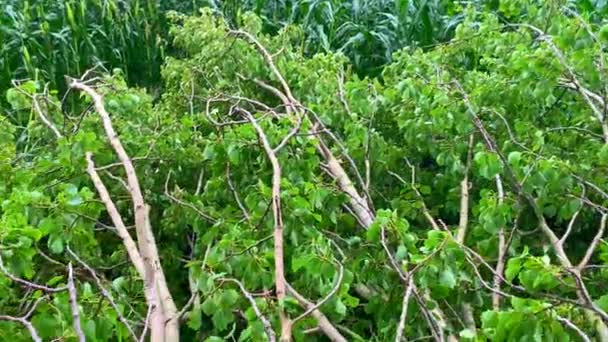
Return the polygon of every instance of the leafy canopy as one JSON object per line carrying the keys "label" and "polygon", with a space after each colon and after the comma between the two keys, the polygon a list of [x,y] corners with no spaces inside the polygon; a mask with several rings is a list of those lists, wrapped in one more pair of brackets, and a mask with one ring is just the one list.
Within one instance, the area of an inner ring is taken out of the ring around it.
{"label": "leafy canopy", "polygon": [[[238,279],[254,297],[260,311],[278,332],[281,311],[295,317],[304,312],[294,297],[276,300],[271,178],[273,170],[253,125],[242,117],[239,110],[250,110],[274,147],[299,124],[301,128],[276,155],[282,167],[281,190],[286,281],[298,292],[315,303],[338,288],[319,308],[348,340],[394,340],[401,317],[406,317],[402,334],[413,340],[434,333],[424,312],[442,313],[436,323],[445,335],[466,340],[579,340],[579,331],[599,341],[606,335],[605,317],[608,306],[604,288],[608,247],[603,239],[608,184],[604,176],[608,158],[606,118],[606,28],[562,1],[501,1],[499,14],[467,8],[453,40],[429,50],[400,50],[378,78],[361,78],[351,71],[348,59],[341,53],[321,53],[307,58],[301,46],[307,38],[298,27],[286,26],[273,36],[263,32],[263,20],[250,13],[241,15],[242,27],[270,52],[278,70],[308,115],[301,123],[272,89],[281,89],[280,81],[259,49],[207,9],[197,16],[171,14],[173,43],[180,54],[166,59],[162,72],[164,93],[156,104],[145,91],[128,87],[120,73],[102,76],[98,89],[133,162],[151,209],[150,218],[171,292],[180,308],[190,301],[181,331],[183,340],[265,340],[264,326],[241,288],[224,279]],[[121,340],[130,338],[120,316],[143,323],[147,309],[140,282],[85,171],[85,152],[91,152],[125,222],[134,219],[128,191],[116,178],[124,175],[109,147],[97,115],[86,111],[64,116],[59,100],[48,92],[43,103],[37,94],[44,90],[40,83],[26,82],[6,93],[12,109],[2,117],[0,155],[0,254],[8,273],[50,286],[66,283],[65,264],[75,262],[82,323],[88,340]],[[31,320],[43,339],[75,337],[67,292],[42,298]],[[371,225],[362,224],[352,208],[352,200],[332,175],[318,148],[321,140],[338,159],[375,218]],[[23,307],[44,295],[39,291],[28,291],[1,275],[0,312],[19,316]],[[103,297],[94,282],[68,252],[68,247],[96,270],[118,304],[118,312]],[[318,325],[314,316],[307,316],[294,326],[294,340],[323,340],[324,336],[306,331]],[[18,341],[30,339],[28,331],[16,323],[0,321],[0,333]],[[399,274],[411,274],[417,292],[408,303],[403,298],[409,286]],[[58,139],[37,114],[38,100],[42,111],[62,134]],[[71,94],[85,109],[88,100]],[[320,130],[315,116],[326,126]]]}

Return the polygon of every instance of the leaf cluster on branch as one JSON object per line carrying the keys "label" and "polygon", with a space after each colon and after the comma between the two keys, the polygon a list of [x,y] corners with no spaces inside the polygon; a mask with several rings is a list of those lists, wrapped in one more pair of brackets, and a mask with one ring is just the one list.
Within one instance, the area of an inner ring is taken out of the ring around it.
{"label": "leaf cluster on branch", "polygon": [[180,57],[168,57],[163,68],[164,93],[156,103],[142,90],[128,88],[120,75],[106,75],[94,69],[66,83],[81,112],[63,113],[60,100],[37,82],[16,83],[7,96],[14,112],[2,118],[0,154],[0,255],[3,261],[0,277],[0,338],[5,330],[19,339],[141,340],[164,341],[189,340],[290,341],[517,340],[602,341],[608,339],[608,297],[605,290],[608,247],[604,239],[607,220],[608,94],[604,29],[559,0],[541,7],[536,0],[505,1],[502,16],[469,8],[452,41],[427,51],[400,50],[379,78],[360,78],[351,72],[344,55],[331,53],[305,57],[300,48],[303,38],[300,31],[288,26],[275,35],[263,34],[261,18],[249,13],[241,16],[242,27],[236,31],[207,9],[198,16],[172,15],[174,44]]}

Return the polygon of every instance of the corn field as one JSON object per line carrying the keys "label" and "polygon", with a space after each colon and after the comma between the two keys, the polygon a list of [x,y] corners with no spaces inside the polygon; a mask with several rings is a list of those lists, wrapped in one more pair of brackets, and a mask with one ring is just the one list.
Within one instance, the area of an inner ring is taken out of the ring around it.
{"label": "corn field", "polygon": [[405,1],[383,0],[366,2],[326,0],[236,1],[193,0],[189,1],[123,0],[0,0],[0,6],[5,12],[0,18],[0,89],[3,94],[10,85],[10,80],[28,78],[49,82],[51,86],[61,88],[64,75],[78,75],[88,68],[99,65],[109,68],[120,68],[131,84],[148,86],[159,82],[160,68],[168,46],[166,11],[174,10],[186,13],[196,12],[200,7],[209,7],[225,17],[232,25],[237,26],[236,17],[245,11],[253,11],[264,19],[265,31],[275,33],[288,24],[299,24],[306,33],[307,38],[303,49],[309,54],[339,50],[352,60],[356,69],[364,74],[372,73],[390,60],[393,52],[406,45],[425,46],[445,39],[458,21],[459,16],[447,17],[447,1]]}
{"label": "corn field", "polygon": [[4,15],[0,16],[0,58],[1,82],[0,89],[5,90],[12,79],[32,78],[50,83],[54,86],[62,86],[64,75],[76,75],[95,65],[102,65],[106,67],[120,67],[132,84],[150,84],[158,79],[159,71],[165,52],[166,40],[163,36],[165,23],[157,2],[152,0],[121,1],[117,0],[69,0],[65,1],[45,0],[1,0],[0,5],[4,10]]}

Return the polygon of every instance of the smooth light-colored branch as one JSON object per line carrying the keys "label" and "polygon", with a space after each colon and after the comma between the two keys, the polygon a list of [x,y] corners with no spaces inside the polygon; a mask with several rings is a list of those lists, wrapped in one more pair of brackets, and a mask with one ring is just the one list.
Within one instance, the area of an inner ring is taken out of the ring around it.
{"label": "smooth light-colored branch", "polygon": [[410,297],[411,297],[413,286],[413,277],[410,277],[409,281],[404,294],[402,302],[402,309],[397,329],[396,333],[395,342],[401,342],[403,337],[407,316],[407,311]]}
{"label": "smooth light-colored branch", "polygon": [[[494,310],[499,310],[501,297],[499,294],[501,287],[502,276],[504,272],[506,259],[506,244],[504,227],[500,227],[498,233],[498,252],[496,268],[496,273],[494,277],[494,287],[496,290],[492,296],[492,301]],[[496,185],[498,196],[498,205],[503,205],[505,196],[502,181],[500,175],[495,176]]]}
{"label": "smooth light-colored branch", "polygon": [[466,236],[468,226],[469,198],[469,172],[471,164],[472,158],[472,152],[474,140],[474,136],[472,133],[469,137],[466,165],[463,178],[460,184],[460,200],[459,223],[456,239],[459,243],[464,243]]}
{"label": "smooth light-colored branch", "polygon": [[42,342],[42,340],[39,335],[39,334],[36,329],[33,325],[27,318],[21,317],[17,317],[5,315],[0,315],[0,321],[10,321],[19,323],[25,327],[28,331],[29,332],[31,337],[34,342]]}
{"label": "smooth light-colored branch", "polygon": [[[239,109],[250,122],[255,130],[266,154],[272,166],[273,173],[272,180],[272,203],[274,226],[274,249],[275,271],[275,288],[278,300],[283,302],[286,297],[286,281],[284,267],[284,260],[283,223],[281,203],[281,166],[273,148],[271,147],[268,139],[264,131],[251,113],[243,109]],[[280,341],[291,341],[291,330],[292,324],[286,312],[280,308],[281,332]]]}
{"label": "smooth light-colored branch", "polygon": [[575,331],[584,342],[591,342],[591,340],[587,334],[585,333],[577,326],[571,321],[565,318],[558,315],[557,314],[556,319],[567,327]]}
{"label": "smooth light-colored branch", "polygon": [[73,322],[74,329],[78,338],[79,342],[85,342],[86,338],[82,329],[80,317],[79,308],[77,300],[77,292],[76,287],[74,282],[73,271],[72,263],[68,263],[68,277],[67,286],[69,294],[69,300],[72,314]]}
{"label": "smooth light-colored branch", "polygon": [[[95,108],[101,119],[108,140],[123,166],[126,174],[130,195],[133,203],[138,249],[142,261],[144,288],[148,304],[151,309],[151,337],[153,342],[175,341],[179,340],[179,325],[176,307],[168,287],[162,267],[153,232],[150,225],[149,212],[150,208],[145,202],[136,172],[132,162],[112,124],[112,120],[104,105],[103,97],[87,84],[72,78],[69,87],[85,92],[93,101]],[[92,174],[91,153],[86,153],[89,161],[89,174]],[[104,201],[107,207],[108,201]]]}
{"label": "smooth light-colored branch", "polygon": [[37,95],[33,95],[32,97],[34,109],[43,123],[54,133],[57,139],[61,138],[63,136],[62,135],[52,122],[44,114],[37,99]]}
{"label": "smooth light-colored branch", "polygon": [[99,195],[101,200],[104,204],[109,215],[115,227],[117,233],[122,240],[123,244],[132,263],[142,279],[145,279],[144,263],[139,251],[124,222],[105,185],[98,174],[90,152],[86,152],[87,167],[87,171]]}
{"label": "smooth light-colored branch", "polygon": [[569,236],[572,230],[578,216],[581,210],[582,209],[580,209],[575,212],[570,220],[565,233],[564,233],[562,237],[559,241],[560,245],[561,244],[562,246]]}
{"label": "smooth light-colored branch", "polygon": [[152,306],[148,306],[147,312],[144,321],[144,325],[142,330],[141,335],[138,341],[141,342],[145,342],[146,340],[147,333],[149,329],[151,317],[151,315],[154,309]]}
{"label": "smooth light-colored branch", "polygon": [[4,315],[0,315],[0,321],[11,321],[19,323],[25,327],[28,331],[29,332],[31,337],[34,342],[42,342],[42,340],[39,335],[39,334],[36,329],[30,321],[24,318],[20,317],[16,317]]}
{"label": "smooth light-colored branch", "polygon": [[11,316],[7,315],[0,315],[0,321],[10,321],[14,322],[19,323],[25,327],[28,331],[31,337],[34,342],[42,342],[42,341],[37,330],[29,320],[32,315],[40,302],[47,297],[45,296],[41,296],[34,302],[30,308],[27,313],[20,317]]}

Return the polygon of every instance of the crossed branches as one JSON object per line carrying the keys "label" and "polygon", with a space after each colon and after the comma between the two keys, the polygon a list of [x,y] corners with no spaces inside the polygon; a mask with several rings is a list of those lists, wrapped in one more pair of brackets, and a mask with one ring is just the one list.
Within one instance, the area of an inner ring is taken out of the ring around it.
{"label": "crossed branches", "polygon": [[79,80],[71,79],[69,87],[86,93],[93,101],[94,106],[100,117],[109,142],[124,169],[126,174],[128,190],[133,203],[137,241],[134,241],[127,229],[119,212],[95,167],[91,152],[86,152],[87,170],[101,199],[105,206],[127,251],[131,262],[144,282],[144,291],[148,307],[149,317],[146,321],[146,325],[150,327],[151,341],[170,342],[179,341],[179,319],[178,312],[168,287],[161,264],[153,232],[150,225],[149,208],[144,199],[137,175],[131,159],[124,148],[121,141],[113,127],[111,118],[105,108],[102,96],[88,84]]}
{"label": "crossed branches", "polygon": [[[347,195],[349,202],[348,209],[362,226],[367,229],[371,226],[375,218],[370,204],[372,200],[367,193],[367,182],[361,182],[366,195],[362,197],[339,160],[335,156],[327,144],[316,132],[322,132],[329,135],[333,141],[342,147],[343,156],[354,164],[339,141],[323,123],[315,113],[300,104],[293,94],[288,84],[273,61],[273,57],[259,41],[252,35],[243,31],[231,31],[230,33],[249,42],[259,51],[272,73],[279,81],[281,90],[258,79],[252,80],[258,85],[272,93],[283,103],[288,115],[295,115],[296,123],[288,135],[283,138],[276,148],[271,147],[265,133],[252,113],[240,107],[236,108],[254,127],[273,169],[273,208],[275,227],[275,284],[279,301],[284,295],[284,288],[303,305],[308,308],[306,314],[310,313],[316,318],[322,331],[333,341],[345,341],[334,326],[326,319],[316,306],[297,293],[287,282],[284,278],[283,263],[283,245],[282,234],[283,224],[280,207],[280,180],[281,168],[277,156],[277,152],[286,145],[290,138],[298,134],[303,122],[307,118],[311,123],[309,138],[315,140],[319,154],[324,158],[327,173],[337,184],[340,191]],[[406,277],[396,263],[392,263],[394,270],[400,275],[406,289],[407,299],[412,293],[430,326],[436,340],[444,340],[444,331],[447,327],[445,316],[439,307],[429,310],[426,306],[426,302],[429,298],[427,294],[420,294],[410,276]],[[288,341],[290,337],[291,326],[293,322],[281,311],[281,341]],[[394,260],[392,253],[385,243],[385,249],[390,260]],[[457,340],[454,336],[449,335],[449,341]],[[261,106],[253,101],[247,101],[258,107]],[[269,107],[264,105],[260,107]]]}
{"label": "crossed branches", "polygon": [[0,321],[10,321],[18,323],[24,326],[28,330],[33,341],[38,342],[42,341],[37,330],[30,321],[31,316],[33,315],[38,305],[49,295],[67,291],[69,295],[69,300],[73,321],[73,327],[79,342],[85,342],[86,340],[84,333],[81,326],[80,314],[77,299],[77,293],[73,273],[73,268],[71,263],[68,264],[67,269],[68,276],[67,279],[67,285],[58,287],[50,287],[32,282],[21,278],[14,275],[5,267],[1,255],[0,257],[0,272],[12,281],[28,289],[41,291],[46,294],[41,296],[31,305],[29,310],[24,315],[20,316],[0,315]]}

